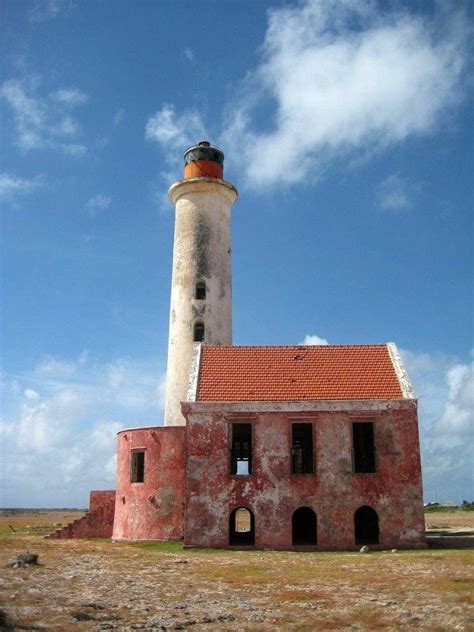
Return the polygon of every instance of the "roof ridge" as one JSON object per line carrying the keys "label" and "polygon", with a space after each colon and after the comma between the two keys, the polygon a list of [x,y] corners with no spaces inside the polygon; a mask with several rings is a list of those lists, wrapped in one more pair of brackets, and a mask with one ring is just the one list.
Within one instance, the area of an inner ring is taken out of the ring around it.
{"label": "roof ridge", "polygon": [[299,344],[291,345],[223,345],[203,343],[202,348],[229,349],[299,349],[306,348],[304,349],[313,348],[358,348],[375,347],[386,348],[389,343],[385,342],[383,343],[359,343],[349,344],[343,343],[339,344],[317,345],[297,345]]}

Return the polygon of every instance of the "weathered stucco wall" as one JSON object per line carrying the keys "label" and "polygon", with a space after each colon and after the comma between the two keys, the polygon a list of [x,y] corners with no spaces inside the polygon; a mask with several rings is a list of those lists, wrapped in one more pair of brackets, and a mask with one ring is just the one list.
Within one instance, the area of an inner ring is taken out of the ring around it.
{"label": "weathered stucco wall", "polygon": [[[301,402],[265,404],[182,404],[187,420],[187,468],[185,545],[206,547],[228,547],[229,516],[234,508],[243,507],[250,509],[255,515],[255,546],[279,549],[292,548],[291,516],[295,509],[303,506],[312,508],[317,513],[318,549],[356,549],[354,533],[354,513],[360,506],[369,505],[378,512],[381,548],[424,546],[424,524],[416,401],[391,401],[383,402]],[[314,420],[315,475],[290,475],[290,421]],[[251,421],[253,425],[253,473],[249,476],[230,475],[230,425],[233,421]],[[352,464],[352,421],[365,420],[374,422],[376,454],[376,474],[354,474]]]}
{"label": "weathered stucco wall", "polygon": [[[176,182],[170,189],[169,195],[176,208],[169,335],[165,414],[165,425],[179,425],[185,423],[179,404],[186,399],[193,347],[193,331],[196,320],[205,324],[205,343],[232,345],[231,262],[230,218],[232,204],[237,200],[237,191],[230,183],[214,178],[191,178]],[[206,300],[195,300],[195,286],[198,281],[206,282]]]}
{"label": "weathered stucco wall", "polygon": [[84,538],[110,538],[112,535],[114,519],[115,505],[115,490],[95,490],[90,492],[90,500],[88,513],[63,527],[58,529],[46,537],[53,539]]}
{"label": "weathered stucco wall", "polygon": [[112,501],[115,501],[115,497],[116,493],[115,490],[94,490],[90,492],[89,511],[93,511],[103,506]]}
{"label": "weathered stucco wall", "polygon": [[[183,535],[184,485],[185,459],[185,427],[158,427],[124,430],[118,433],[117,464],[117,485],[114,527],[112,538],[116,540],[164,540],[181,539]],[[145,450],[144,482],[131,483],[131,454],[133,450]]]}

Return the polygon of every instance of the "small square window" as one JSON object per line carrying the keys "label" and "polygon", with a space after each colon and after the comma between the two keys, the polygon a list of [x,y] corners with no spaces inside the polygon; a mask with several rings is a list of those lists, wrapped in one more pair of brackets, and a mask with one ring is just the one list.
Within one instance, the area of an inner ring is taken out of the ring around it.
{"label": "small square window", "polygon": [[196,284],[195,291],[195,299],[200,300],[205,300],[206,298],[206,284],[203,282],[199,282]]}
{"label": "small square window", "polygon": [[194,324],[194,329],[193,338],[194,342],[204,342],[205,336],[205,327],[203,323],[199,322],[198,322]]}

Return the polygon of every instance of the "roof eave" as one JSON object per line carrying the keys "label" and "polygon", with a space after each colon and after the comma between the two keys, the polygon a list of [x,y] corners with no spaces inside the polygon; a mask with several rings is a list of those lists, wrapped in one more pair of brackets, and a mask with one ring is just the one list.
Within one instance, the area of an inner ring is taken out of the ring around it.
{"label": "roof eave", "polygon": [[417,409],[417,400],[413,398],[403,398],[398,399],[368,399],[334,400],[294,400],[280,401],[276,400],[268,401],[190,401],[181,403],[181,411],[186,418],[189,413],[219,412],[227,414],[237,413],[246,414],[255,414],[267,412],[283,412],[291,414],[306,413],[331,412],[337,411],[350,413],[356,415],[362,415],[372,412],[377,413],[388,410],[399,409]]}

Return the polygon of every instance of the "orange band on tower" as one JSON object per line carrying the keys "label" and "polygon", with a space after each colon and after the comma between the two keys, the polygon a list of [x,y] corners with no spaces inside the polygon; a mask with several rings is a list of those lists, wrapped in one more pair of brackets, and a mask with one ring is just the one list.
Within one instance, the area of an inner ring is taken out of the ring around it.
{"label": "orange band on tower", "polygon": [[223,179],[223,166],[215,162],[206,160],[198,160],[185,165],[184,174],[184,178],[203,177],[207,177]]}

